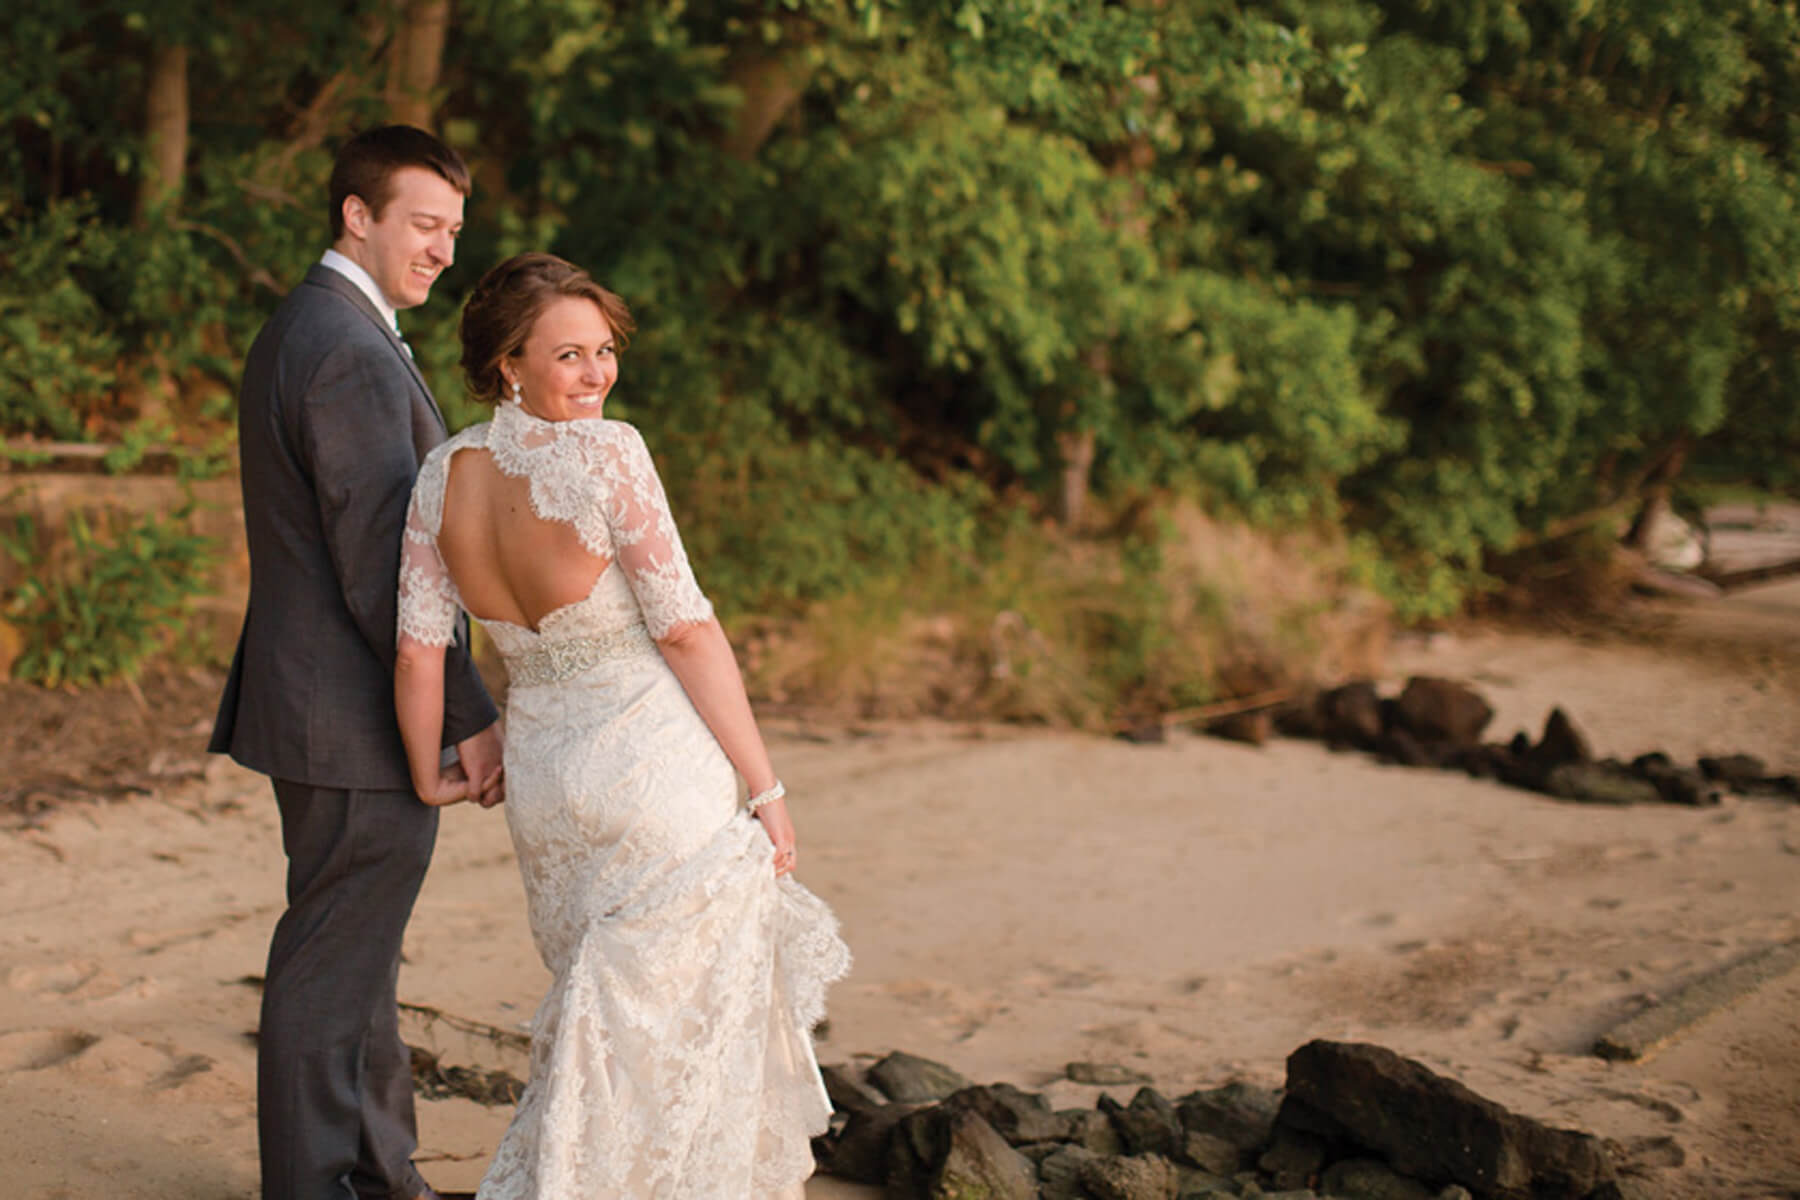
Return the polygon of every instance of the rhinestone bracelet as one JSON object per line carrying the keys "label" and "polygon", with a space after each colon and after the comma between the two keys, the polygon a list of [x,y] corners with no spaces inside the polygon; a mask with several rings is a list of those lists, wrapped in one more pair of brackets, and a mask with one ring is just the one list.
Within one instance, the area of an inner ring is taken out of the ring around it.
{"label": "rhinestone bracelet", "polygon": [[754,815],[761,806],[784,798],[786,793],[784,786],[778,779],[771,787],[749,798],[747,802],[747,810]]}

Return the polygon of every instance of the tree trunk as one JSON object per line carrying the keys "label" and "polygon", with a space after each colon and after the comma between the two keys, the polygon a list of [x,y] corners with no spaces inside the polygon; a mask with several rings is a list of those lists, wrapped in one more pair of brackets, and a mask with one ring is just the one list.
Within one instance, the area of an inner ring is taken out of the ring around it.
{"label": "tree trunk", "polygon": [[1061,477],[1058,501],[1058,519],[1067,528],[1077,528],[1085,515],[1091,471],[1095,452],[1095,436],[1092,430],[1077,429],[1057,432],[1056,439],[1061,465]]}
{"label": "tree trunk", "polygon": [[1678,437],[1664,457],[1649,473],[1642,490],[1643,502],[1628,532],[1622,540],[1624,545],[1637,550],[1645,549],[1652,528],[1667,505],[1672,484],[1682,472],[1691,442],[1691,436],[1684,434]]}
{"label": "tree trunk", "polygon": [[148,157],[136,199],[135,218],[141,225],[156,208],[165,207],[172,213],[178,205],[182,189],[189,136],[188,48],[183,45],[156,45],[152,51],[146,99],[145,137]]}
{"label": "tree trunk", "polygon": [[404,0],[388,50],[385,100],[390,121],[431,130],[435,91],[439,83],[450,17],[450,0]]}
{"label": "tree trunk", "polygon": [[721,132],[715,143],[726,154],[746,163],[755,157],[783,117],[789,113],[802,96],[813,74],[807,58],[818,32],[803,18],[793,14],[781,18],[780,43],[733,53],[725,67],[726,81],[741,93],[742,101],[731,127]]}

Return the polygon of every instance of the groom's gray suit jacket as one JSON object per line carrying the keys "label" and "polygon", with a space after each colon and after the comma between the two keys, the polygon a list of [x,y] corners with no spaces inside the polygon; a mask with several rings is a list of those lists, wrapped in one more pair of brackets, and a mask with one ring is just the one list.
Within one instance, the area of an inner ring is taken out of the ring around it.
{"label": "groom's gray suit jacket", "polygon": [[[410,777],[393,707],[397,575],[406,509],[420,460],[447,436],[443,419],[404,345],[357,287],[333,270],[316,264],[261,330],[247,358],[239,400],[241,482],[252,576],[248,608],[209,748],[273,778],[335,789],[410,790]],[[498,715],[467,653],[466,620],[446,659],[444,745],[450,745],[486,728]]]}

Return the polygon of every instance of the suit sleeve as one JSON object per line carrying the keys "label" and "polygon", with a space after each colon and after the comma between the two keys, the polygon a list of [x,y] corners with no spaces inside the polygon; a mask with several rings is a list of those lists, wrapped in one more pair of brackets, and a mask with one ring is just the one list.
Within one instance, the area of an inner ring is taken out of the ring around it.
{"label": "suit sleeve", "polygon": [[[299,416],[301,453],[311,473],[325,542],[347,608],[363,640],[391,673],[394,663],[401,544],[409,499],[418,467],[412,435],[412,380],[396,356],[384,345],[346,341],[325,356],[308,386]],[[446,744],[467,737],[494,721],[495,711],[468,656],[466,635],[446,659]]]}

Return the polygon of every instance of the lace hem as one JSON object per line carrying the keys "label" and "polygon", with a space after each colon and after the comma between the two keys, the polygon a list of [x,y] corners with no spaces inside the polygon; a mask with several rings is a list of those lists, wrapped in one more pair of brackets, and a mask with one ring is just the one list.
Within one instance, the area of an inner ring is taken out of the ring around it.
{"label": "lace hem", "polygon": [[521,1200],[580,1195],[652,1196],[686,1200],[778,1193],[801,1183],[812,1171],[811,1137],[826,1129],[830,1111],[811,1045],[810,1029],[823,1014],[824,989],[848,970],[849,956],[827,907],[797,882],[772,879],[765,838],[747,817],[738,817],[693,860],[648,888],[657,903],[608,909],[605,917],[592,917],[534,1018],[530,1083],[479,1193],[483,1200]]}

